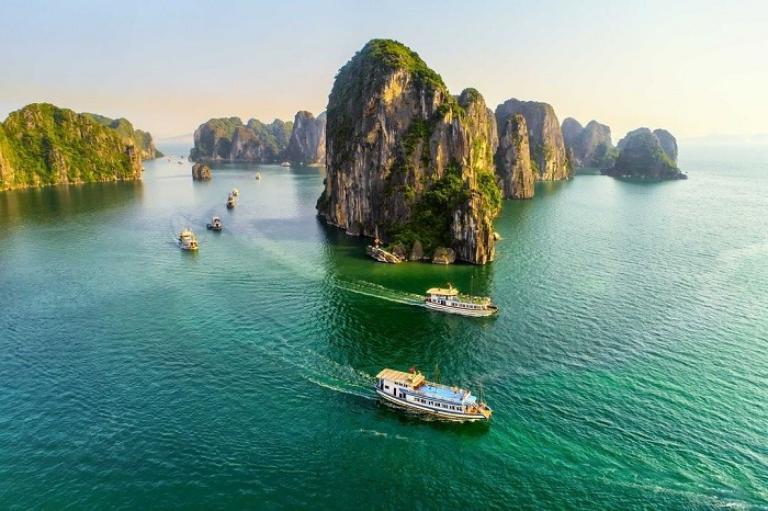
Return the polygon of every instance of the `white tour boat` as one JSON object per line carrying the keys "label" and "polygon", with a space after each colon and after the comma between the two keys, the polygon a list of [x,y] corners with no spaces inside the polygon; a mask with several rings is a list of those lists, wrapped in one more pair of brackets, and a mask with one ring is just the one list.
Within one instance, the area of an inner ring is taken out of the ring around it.
{"label": "white tour boat", "polygon": [[179,235],[178,242],[181,249],[187,251],[195,251],[199,248],[197,240],[193,232],[189,229],[184,229]]}
{"label": "white tour boat", "polygon": [[422,373],[413,369],[409,372],[404,372],[391,369],[384,369],[377,374],[376,392],[384,400],[397,406],[418,412],[435,416],[442,419],[458,421],[489,421],[493,412],[484,402],[480,401],[468,390],[427,381]]}
{"label": "white tour boat", "polygon": [[484,317],[493,315],[498,312],[498,307],[492,303],[490,297],[480,297],[465,295],[461,295],[458,290],[449,284],[447,288],[432,288],[427,291],[427,295],[425,299],[425,306],[431,309],[449,313],[477,317]]}

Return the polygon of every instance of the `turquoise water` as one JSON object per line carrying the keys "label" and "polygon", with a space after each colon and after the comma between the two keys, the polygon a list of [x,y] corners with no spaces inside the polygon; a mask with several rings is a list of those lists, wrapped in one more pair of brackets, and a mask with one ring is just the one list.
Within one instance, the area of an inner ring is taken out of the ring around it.
{"label": "turquoise water", "polygon": [[[496,226],[502,237],[496,262],[485,267],[375,264],[363,257],[363,243],[324,227],[313,214],[322,185],[322,171],[311,168],[224,166],[209,183],[192,183],[187,163],[147,162],[144,182],[49,188],[0,194],[0,508],[11,509],[232,509],[236,508],[415,509],[465,508],[640,509],[766,508],[768,504],[768,263],[768,151],[682,147],[682,164],[689,181],[636,185],[594,175],[579,176],[571,182],[539,185],[534,201],[508,202]],[[430,373],[438,363],[443,381],[483,390],[496,415],[490,425],[460,425],[420,421],[377,403],[370,387],[378,369],[417,366]],[[478,320],[442,315],[418,307],[418,294],[444,282],[492,295],[501,307],[498,319]],[[186,225],[198,232],[202,249],[196,254],[181,253],[172,239]],[[220,235],[205,231],[204,223],[219,213],[227,227]],[[240,205],[230,213],[223,208],[228,189],[240,189]]]}

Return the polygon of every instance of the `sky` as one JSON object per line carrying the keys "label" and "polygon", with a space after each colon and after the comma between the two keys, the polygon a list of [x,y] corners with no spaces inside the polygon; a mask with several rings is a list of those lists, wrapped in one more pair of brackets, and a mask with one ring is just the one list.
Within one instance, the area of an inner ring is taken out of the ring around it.
{"label": "sky", "polygon": [[572,116],[584,124],[593,118],[611,126],[614,142],[629,130],[642,126],[667,128],[679,138],[768,134],[768,2],[652,1],[454,1],[450,0],[306,1],[135,1],[127,2],[4,0],[0,1],[0,119],[28,103],[46,101],[59,106],[127,119],[160,139],[191,134],[198,125],[212,117],[236,116],[263,120],[292,119],[297,110],[324,111],[336,71],[371,38],[394,38],[410,46],[442,77],[454,95],[466,87],[478,88],[491,108],[511,97],[552,103],[560,120]]}

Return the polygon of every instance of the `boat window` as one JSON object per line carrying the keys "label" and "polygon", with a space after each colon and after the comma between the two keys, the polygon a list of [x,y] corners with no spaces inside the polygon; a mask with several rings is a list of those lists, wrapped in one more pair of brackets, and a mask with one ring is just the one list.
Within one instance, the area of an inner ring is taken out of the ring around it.
{"label": "boat window", "polygon": [[385,385],[385,389],[389,389],[390,388],[389,385]]}

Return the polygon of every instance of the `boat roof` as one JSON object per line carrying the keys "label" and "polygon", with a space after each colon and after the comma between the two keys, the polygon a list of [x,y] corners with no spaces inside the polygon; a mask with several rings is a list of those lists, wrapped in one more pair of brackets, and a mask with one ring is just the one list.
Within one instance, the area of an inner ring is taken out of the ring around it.
{"label": "boat roof", "polygon": [[476,402],[476,397],[465,389],[432,383],[428,382],[420,387],[417,391],[422,395],[434,399],[454,402],[467,403],[471,404]]}
{"label": "boat roof", "polygon": [[452,287],[447,288],[431,288],[427,290],[427,293],[432,295],[455,296],[459,294],[458,290]]}
{"label": "boat roof", "polygon": [[425,381],[424,375],[418,372],[414,373],[406,372],[386,368],[377,373],[377,378],[382,379],[388,379],[386,380],[401,382],[409,385],[415,387],[419,385]]}

